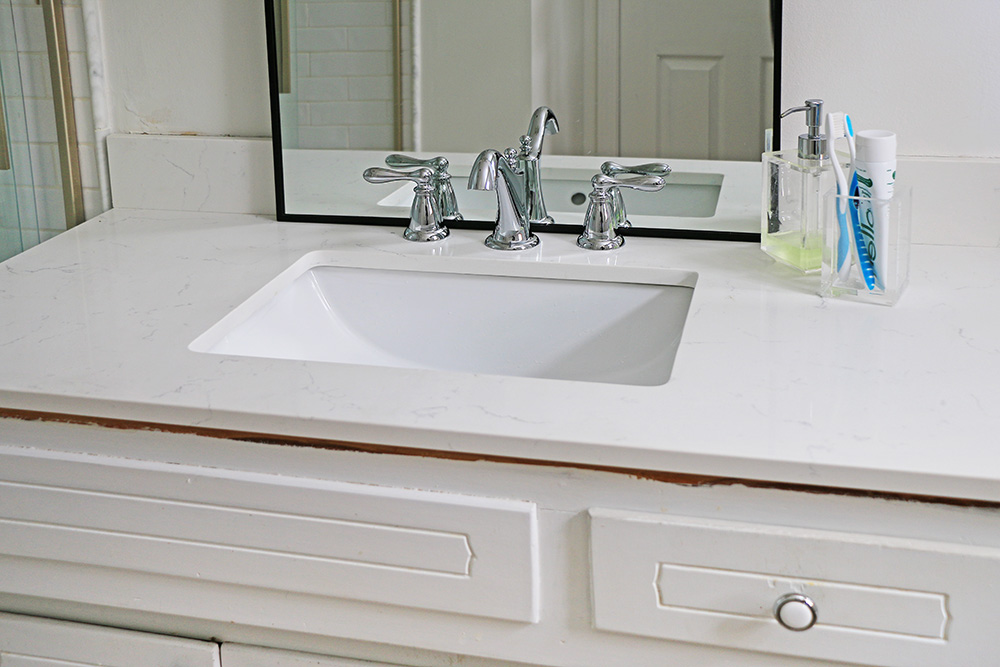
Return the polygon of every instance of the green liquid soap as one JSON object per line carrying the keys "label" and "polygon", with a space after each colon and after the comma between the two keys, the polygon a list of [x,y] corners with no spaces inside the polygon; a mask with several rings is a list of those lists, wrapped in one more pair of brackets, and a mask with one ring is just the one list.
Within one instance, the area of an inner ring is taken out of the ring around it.
{"label": "green liquid soap", "polygon": [[804,243],[800,232],[796,231],[765,235],[763,246],[764,250],[775,259],[787,265],[805,272],[818,271],[821,267],[823,250],[820,237],[807,237]]}

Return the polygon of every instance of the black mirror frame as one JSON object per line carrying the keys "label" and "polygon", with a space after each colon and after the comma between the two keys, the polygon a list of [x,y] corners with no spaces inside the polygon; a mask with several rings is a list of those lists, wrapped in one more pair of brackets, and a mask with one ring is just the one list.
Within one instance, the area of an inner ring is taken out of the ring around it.
{"label": "black mirror frame", "polygon": [[[406,226],[406,217],[376,217],[329,214],[304,214],[288,213],[285,206],[284,179],[279,101],[279,80],[278,47],[276,37],[275,0],[264,0],[272,138],[276,215],[277,221],[322,223]],[[782,12],[783,0],[770,0],[770,14],[774,61],[774,77],[772,111],[773,149],[778,151],[780,140],[780,103]],[[760,243],[760,233],[707,230],[631,228],[626,232],[628,236],[738,241]],[[449,226],[458,229],[472,229],[488,231],[494,226],[492,221],[463,220],[449,222]],[[579,234],[579,225],[556,224],[545,226],[541,232],[547,232]]]}

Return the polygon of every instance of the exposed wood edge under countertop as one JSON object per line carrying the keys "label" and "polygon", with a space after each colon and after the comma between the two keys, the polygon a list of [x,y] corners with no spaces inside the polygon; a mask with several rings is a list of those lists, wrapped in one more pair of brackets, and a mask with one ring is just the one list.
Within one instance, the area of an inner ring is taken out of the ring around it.
{"label": "exposed wood edge under countertop", "polygon": [[437,450],[303,437],[224,429],[180,425],[102,417],[4,408],[0,406],[0,419],[13,419],[25,421],[43,421],[94,426],[123,430],[148,431],[189,435],[273,445],[305,447],[334,450],[422,457],[461,461],[475,461],[581,469],[625,475],[640,479],[687,486],[728,486],[741,485],[746,487],[902,501],[943,504],[966,507],[1000,508],[1000,502],[973,499],[867,490],[852,488],[790,483],[765,480],[692,474],[523,458],[465,452]]}

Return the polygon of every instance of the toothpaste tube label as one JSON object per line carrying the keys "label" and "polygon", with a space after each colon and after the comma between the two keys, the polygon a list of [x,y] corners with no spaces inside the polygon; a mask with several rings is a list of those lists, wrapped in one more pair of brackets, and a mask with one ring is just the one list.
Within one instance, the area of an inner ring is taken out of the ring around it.
{"label": "toothpaste tube label", "polygon": [[884,289],[887,269],[886,256],[888,241],[889,211],[888,200],[892,198],[895,178],[895,163],[881,163],[867,164],[858,162],[856,170],[858,186],[857,195],[862,198],[859,202],[859,223],[869,257],[873,264],[877,283]]}

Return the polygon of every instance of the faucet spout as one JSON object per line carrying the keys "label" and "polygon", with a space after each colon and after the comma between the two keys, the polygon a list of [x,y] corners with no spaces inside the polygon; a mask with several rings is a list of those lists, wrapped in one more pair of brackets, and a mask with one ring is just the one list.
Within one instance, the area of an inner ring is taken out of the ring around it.
{"label": "faucet spout", "polygon": [[528,132],[525,136],[527,140],[522,139],[522,155],[528,159],[536,160],[541,156],[544,136],[558,133],[559,129],[558,122],[552,110],[544,105],[535,110],[529,122]]}
{"label": "faucet spout", "polygon": [[525,216],[525,210],[516,184],[519,177],[510,166],[507,160],[497,150],[487,149],[478,156],[471,170],[468,185],[469,189],[496,191],[497,195],[498,207],[495,230],[485,241],[488,247],[501,250],[523,250],[539,244],[539,238],[530,232],[529,223]]}
{"label": "faucet spout", "polygon": [[558,121],[550,108],[542,106],[535,110],[529,122],[528,133],[521,137],[521,146],[518,156],[519,169],[522,173],[526,215],[530,224],[539,225],[553,224],[554,220],[547,212],[542,193],[540,161],[545,134],[556,134],[559,130]]}

